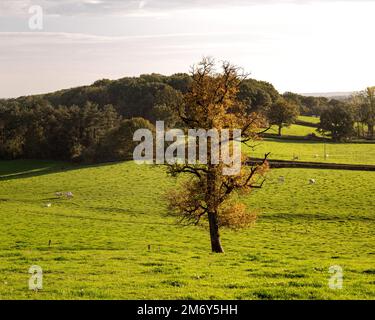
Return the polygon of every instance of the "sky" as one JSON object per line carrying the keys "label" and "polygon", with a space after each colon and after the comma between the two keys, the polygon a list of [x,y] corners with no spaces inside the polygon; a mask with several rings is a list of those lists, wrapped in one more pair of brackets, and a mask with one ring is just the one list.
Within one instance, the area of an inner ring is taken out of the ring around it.
{"label": "sky", "polygon": [[[375,84],[375,18],[375,0],[235,0],[229,1],[217,0],[44,0],[0,0],[0,99],[24,95],[44,93],[66,88],[90,84],[99,79],[115,79],[149,73],[170,74],[189,71],[191,65],[200,61],[203,56],[212,56],[218,61],[225,60],[242,67],[254,78],[270,82],[281,92],[290,91],[301,93],[358,91]],[[42,30],[30,28],[30,19],[35,22],[35,11],[28,11],[37,4],[43,11]]]}

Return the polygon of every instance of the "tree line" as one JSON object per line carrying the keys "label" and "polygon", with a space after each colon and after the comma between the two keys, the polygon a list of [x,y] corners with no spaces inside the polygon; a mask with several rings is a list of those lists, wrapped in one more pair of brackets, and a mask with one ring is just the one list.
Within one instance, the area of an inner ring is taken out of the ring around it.
{"label": "tree line", "polygon": [[[181,125],[178,121],[178,110],[183,102],[183,95],[187,93],[192,82],[191,76],[184,74],[177,74],[170,76],[165,76],[157,74],[151,74],[138,77],[129,77],[118,80],[100,80],[89,86],[79,87],[46,94],[0,100],[0,158],[5,159],[30,158],[39,159],[72,160],[92,162],[97,161],[107,161],[128,159],[131,155],[133,146],[132,133],[139,128],[148,128],[153,129],[153,123],[157,120],[164,120],[166,127],[172,128]],[[242,89],[238,96],[247,104],[248,112],[264,110],[280,96],[270,83],[249,79],[241,84]]]}
{"label": "tree line", "polygon": [[[46,94],[0,100],[0,158],[5,159],[25,158],[88,161],[86,162],[120,160],[129,158],[133,149],[132,134],[138,128],[153,128],[153,123],[157,120],[164,120],[167,128],[184,126],[178,115],[193,81],[190,74],[176,74],[169,76],[157,74],[149,74],[136,77],[128,77],[117,80],[99,80],[91,85],[64,90]],[[330,100],[326,98],[306,97],[288,92],[282,95],[269,83],[252,79],[244,79],[239,86],[237,97],[246,107],[247,114],[256,113],[264,117],[270,125],[278,126],[280,135],[283,127],[291,125],[297,120],[298,115],[315,115],[321,117],[320,130],[335,140],[343,140],[354,136],[374,138],[374,89],[370,89],[346,101]]]}
{"label": "tree line", "polygon": [[[375,87],[369,87],[361,92],[356,93],[345,99],[334,99],[305,97],[292,93],[285,93],[284,96],[287,99],[300,106],[301,114],[320,116],[320,120],[317,131],[337,142],[350,140],[354,138],[359,139],[367,139],[372,140],[375,138],[374,134],[375,118]],[[308,108],[305,109],[307,102]]]}

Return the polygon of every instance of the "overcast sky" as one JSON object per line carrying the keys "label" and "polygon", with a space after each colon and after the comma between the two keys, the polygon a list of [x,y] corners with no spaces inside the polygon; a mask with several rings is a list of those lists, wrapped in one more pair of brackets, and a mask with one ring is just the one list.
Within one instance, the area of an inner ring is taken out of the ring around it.
{"label": "overcast sky", "polygon": [[[14,97],[27,94],[42,93],[91,83],[98,79],[107,78],[112,79],[154,72],[165,74],[188,71],[190,65],[200,60],[202,56],[212,56],[219,60],[228,60],[244,68],[254,78],[271,82],[280,92],[289,91],[304,93],[360,90],[375,83],[375,17],[375,1],[294,0],[191,0],[143,0],[0,0],[0,97]],[[39,31],[29,30],[29,8],[33,5],[40,5],[44,10],[43,29]]]}

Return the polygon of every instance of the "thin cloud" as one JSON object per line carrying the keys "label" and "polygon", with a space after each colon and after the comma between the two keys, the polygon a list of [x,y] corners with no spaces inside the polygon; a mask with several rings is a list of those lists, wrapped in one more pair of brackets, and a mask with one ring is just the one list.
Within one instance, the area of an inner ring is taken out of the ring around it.
{"label": "thin cloud", "polygon": [[90,43],[106,43],[117,42],[152,39],[175,38],[192,38],[232,36],[235,35],[245,35],[249,33],[233,32],[221,32],[191,33],[177,33],[155,34],[144,35],[126,36],[103,36],[91,34],[59,32],[40,32],[36,33],[32,32],[0,32],[0,45],[6,41],[8,41],[6,45],[7,46],[12,43],[19,43],[26,44],[29,42],[33,44],[40,42],[46,42],[50,44],[65,42]]}
{"label": "thin cloud", "polygon": [[221,0],[212,1],[204,0],[107,0],[2,0],[0,3],[0,15],[23,15],[28,13],[28,9],[33,5],[41,5],[47,15],[75,16],[76,15],[95,15],[118,14],[127,14],[135,16],[138,15],[142,16],[157,12],[166,12],[176,10],[203,8],[211,8],[237,6],[262,5],[277,4],[283,3],[288,4],[303,4],[323,2],[367,2],[371,0],[274,0],[231,0],[233,1]]}

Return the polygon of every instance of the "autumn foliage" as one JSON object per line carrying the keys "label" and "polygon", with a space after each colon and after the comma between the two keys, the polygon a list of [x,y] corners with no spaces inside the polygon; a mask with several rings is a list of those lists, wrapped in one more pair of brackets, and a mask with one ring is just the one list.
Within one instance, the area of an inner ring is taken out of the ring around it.
{"label": "autumn foliage", "polygon": [[[241,155],[241,170],[234,175],[223,175],[223,168],[227,165],[221,160],[215,164],[211,164],[211,141],[208,137],[207,159],[209,163],[203,164],[198,162],[195,164],[183,163],[168,165],[168,172],[173,176],[184,174],[183,181],[178,189],[171,190],[166,196],[168,201],[171,214],[177,217],[181,223],[190,224],[208,223],[211,241],[211,248],[213,252],[223,252],[220,239],[219,228],[224,227],[236,229],[247,227],[253,224],[256,218],[255,213],[249,212],[244,204],[239,201],[239,195],[248,194],[254,188],[262,187],[264,180],[264,174],[268,169],[267,154],[259,165],[249,167],[246,155]],[[209,130],[213,128],[219,131],[223,129],[242,129],[241,137],[235,141],[232,135],[229,140],[232,147],[234,143],[250,144],[259,138],[259,130],[265,126],[264,121],[260,115],[246,112],[247,106],[238,99],[239,88],[246,75],[238,68],[226,62],[222,63],[220,73],[215,70],[215,62],[211,59],[205,58],[191,70],[192,82],[190,89],[184,96],[184,102],[179,111],[179,117],[188,129],[202,129]]]}

